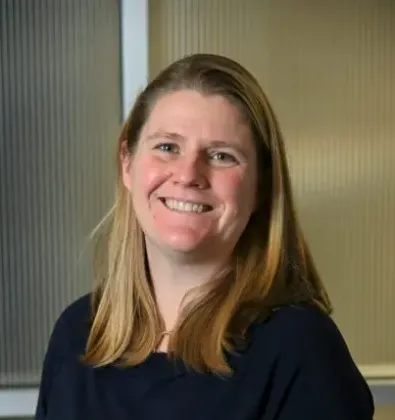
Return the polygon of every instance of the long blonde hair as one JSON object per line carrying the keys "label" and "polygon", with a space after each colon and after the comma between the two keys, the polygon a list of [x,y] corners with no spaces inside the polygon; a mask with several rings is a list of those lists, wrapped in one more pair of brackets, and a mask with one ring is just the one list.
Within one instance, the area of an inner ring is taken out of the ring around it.
{"label": "long blonde hair", "polygon": [[194,54],[176,61],[159,74],[138,97],[120,135],[117,152],[118,170],[117,191],[115,205],[97,229],[96,259],[94,264],[96,285],[93,294],[93,319],[84,359],[97,367],[116,362],[129,366],[139,364],[155,350],[164,324],[157,309],[151,284],[148,274],[143,233],[134,212],[129,191],[125,187],[121,179],[120,156],[124,153],[133,153],[142,129],[158,97],[182,89],[194,89],[205,95],[221,95],[237,105],[250,126],[255,142],[259,165],[258,184],[259,207],[252,216],[234,251],[234,264],[230,273],[213,281],[200,298],[185,308],[177,329],[169,345],[169,353],[196,370],[223,373],[232,372],[226,361],[226,352],[231,352],[245,340],[250,326],[265,319],[273,309],[282,305],[305,303],[315,305],[327,313],[331,313],[331,304],[317,272],[296,215],[282,135],[275,115],[263,91],[253,76],[238,63],[226,57],[209,54]]}

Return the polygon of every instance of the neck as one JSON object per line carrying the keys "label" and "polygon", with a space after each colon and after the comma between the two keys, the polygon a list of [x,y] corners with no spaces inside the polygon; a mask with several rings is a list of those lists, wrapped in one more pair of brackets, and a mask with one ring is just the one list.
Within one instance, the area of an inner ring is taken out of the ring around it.
{"label": "neck", "polygon": [[181,310],[189,303],[198,296],[198,290],[194,290],[210,281],[225,265],[225,259],[220,259],[194,260],[190,257],[184,256],[173,256],[165,255],[156,247],[147,243],[147,255],[151,279],[153,286],[158,307],[165,324],[165,331],[172,331],[177,323]]}

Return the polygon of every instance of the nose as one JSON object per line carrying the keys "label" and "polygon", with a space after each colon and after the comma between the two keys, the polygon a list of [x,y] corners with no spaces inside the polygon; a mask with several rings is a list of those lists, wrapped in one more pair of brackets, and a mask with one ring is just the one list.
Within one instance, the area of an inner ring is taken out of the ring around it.
{"label": "nose", "polygon": [[173,182],[176,184],[189,187],[201,188],[205,188],[207,186],[206,165],[199,156],[182,156],[174,163],[173,174]]}

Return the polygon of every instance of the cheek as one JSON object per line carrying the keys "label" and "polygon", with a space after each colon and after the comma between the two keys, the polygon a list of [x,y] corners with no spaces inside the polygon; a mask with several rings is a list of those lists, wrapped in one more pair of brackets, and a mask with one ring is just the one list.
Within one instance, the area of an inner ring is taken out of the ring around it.
{"label": "cheek", "polygon": [[249,207],[249,203],[254,201],[255,191],[256,191],[255,180],[248,173],[236,171],[226,171],[216,178],[216,192],[223,202],[236,207],[242,206],[242,207],[247,209]]}
{"label": "cheek", "polygon": [[143,195],[147,196],[158,187],[163,180],[164,174],[162,165],[147,155],[146,157],[141,157],[136,163],[134,167],[133,175],[134,185],[137,190],[140,190]]}
{"label": "cheek", "polygon": [[245,174],[234,171],[228,171],[222,173],[220,177],[219,175],[216,180],[216,189],[218,194],[224,199],[226,198],[236,200],[244,195],[246,187],[248,188],[248,181]]}

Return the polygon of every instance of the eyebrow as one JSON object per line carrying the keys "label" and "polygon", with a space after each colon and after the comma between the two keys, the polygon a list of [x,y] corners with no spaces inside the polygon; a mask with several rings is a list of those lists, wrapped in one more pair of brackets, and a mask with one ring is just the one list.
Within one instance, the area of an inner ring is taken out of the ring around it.
{"label": "eyebrow", "polygon": [[164,138],[172,140],[186,140],[185,137],[177,133],[173,132],[158,131],[147,136],[147,140],[152,140],[157,139]]}
{"label": "eyebrow", "polygon": [[[175,141],[186,141],[186,138],[180,134],[175,132],[157,131],[147,136],[147,140],[163,139],[167,139]],[[246,157],[247,153],[248,153],[246,149],[238,145],[222,140],[213,140],[208,142],[210,148],[230,148],[234,149],[241,154]]]}

